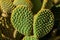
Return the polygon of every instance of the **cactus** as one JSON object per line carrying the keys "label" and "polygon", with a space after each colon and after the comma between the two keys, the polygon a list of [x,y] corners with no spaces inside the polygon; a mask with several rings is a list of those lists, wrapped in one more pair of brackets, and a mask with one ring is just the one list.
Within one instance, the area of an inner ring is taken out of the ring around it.
{"label": "cactus", "polygon": [[15,29],[16,29],[21,33],[24,35],[31,35],[32,34],[31,31],[32,33],[32,28],[33,24],[32,26],[33,22],[33,14],[30,9],[26,7],[23,5],[18,5],[13,11],[11,17],[11,21]]}
{"label": "cactus", "polygon": [[0,0],[1,8],[3,11],[3,12],[7,12],[8,13],[12,11],[14,7],[14,6],[11,0]]}
{"label": "cactus", "polygon": [[14,0],[13,4],[16,6],[20,5],[24,5],[30,8],[31,10],[33,6],[30,0]]}
{"label": "cactus", "polygon": [[42,37],[49,33],[53,27],[54,23],[54,16],[52,12],[48,9],[44,9],[40,11],[35,15],[34,20],[34,25],[33,23],[34,28],[33,26],[34,34],[37,38],[41,38]]}
{"label": "cactus", "polygon": [[[58,22],[59,22],[60,18],[59,20],[59,16],[60,10],[59,12],[60,4],[60,0],[0,0],[0,22],[1,20],[0,25],[1,26],[0,29],[2,29],[0,32],[0,40],[5,40],[6,37],[6,40],[38,40],[43,37],[44,39],[44,36],[48,34],[52,29],[53,28],[54,30],[53,26],[56,26],[54,25],[55,23],[53,22],[57,21],[56,25],[57,26],[57,25],[60,26]],[[57,38],[55,36],[56,40],[59,40],[60,36]],[[7,13],[13,13],[11,15]],[[9,19],[10,17],[11,19],[12,20]],[[56,28],[60,29],[59,28],[59,27]],[[18,30],[19,33],[17,33]],[[55,20],[54,18],[55,15]],[[53,14],[54,12],[54,16]],[[10,22],[11,20],[11,24]],[[54,40],[54,38],[52,39]]]}
{"label": "cactus", "polygon": [[[35,14],[33,19],[33,14],[29,7],[28,7],[29,5],[27,5],[28,3],[27,4],[24,4],[23,0],[22,1],[18,2],[19,0],[14,0],[14,4],[18,6],[13,11],[11,16],[11,21],[15,29],[18,30],[18,32],[20,32],[21,34],[25,35],[25,37],[23,38],[23,40],[38,40],[38,38],[40,38],[46,35],[46,34],[48,34],[51,30],[53,28],[53,25],[54,25],[54,16],[53,13],[49,10],[50,7],[46,9],[46,6],[48,5],[47,2],[51,2],[47,0],[45,1],[45,0],[43,1],[44,2],[43,4],[41,10],[39,10],[39,12],[36,15]],[[34,37],[32,37],[32,33]],[[16,2],[17,4],[15,4]],[[25,0],[24,1],[25,1]],[[17,3],[18,2],[18,3]],[[23,2],[23,3],[22,3]],[[26,2],[25,2],[26,3]],[[31,5],[30,5],[31,6]],[[37,39],[36,39],[37,38]]]}
{"label": "cactus", "polygon": [[39,39],[33,36],[26,36],[21,40],[37,40]]}

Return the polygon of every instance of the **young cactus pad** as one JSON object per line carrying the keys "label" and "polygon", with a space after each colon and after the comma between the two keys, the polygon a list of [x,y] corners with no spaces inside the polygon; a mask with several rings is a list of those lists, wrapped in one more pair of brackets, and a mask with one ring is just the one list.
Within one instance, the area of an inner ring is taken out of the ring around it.
{"label": "young cactus pad", "polygon": [[13,4],[16,6],[20,5],[24,5],[30,8],[31,9],[32,9],[32,5],[33,6],[30,0],[14,0]]}
{"label": "young cactus pad", "polygon": [[54,23],[54,16],[52,12],[48,9],[44,9],[40,11],[35,15],[34,20],[34,26],[33,24],[34,28],[33,26],[34,34],[35,36],[39,38],[43,37],[44,36],[48,33],[50,32],[53,27]]}
{"label": "young cactus pad", "polygon": [[39,40],[35,37],[31,36],[26,36],[22,39],[25,40]]}
{"label": "young cactus pad", "polygon": [[11,21],[15,29],[16,29],[21,33],[25,35],[31,35],[32,33],[31,34],[32,30],[33,24],[32,26],[33,22],[33,14],[30,9],[22,5],[18,5],[13,11],[11,17]]}
{"label": "young cactus pad", "polygon": [[8,13],[12,11],[13,7],[13,4],[11,0],[0,0],[1,7],[3,11],[8,12]]}

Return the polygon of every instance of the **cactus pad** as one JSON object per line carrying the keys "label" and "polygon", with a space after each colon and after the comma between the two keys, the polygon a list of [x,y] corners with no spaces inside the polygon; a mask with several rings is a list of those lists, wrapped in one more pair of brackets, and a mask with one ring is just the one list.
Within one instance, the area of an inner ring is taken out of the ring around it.
{"label": "cactus pad", "polygon": [[31,36],[26,36],[22,39],[25,40],[39,40],[35,37]]}
{"label": "cactus pad", "polygon": [[39,38],[43,37],[44,36],[48,33],[50,32],[53,27],[54,23],[54,16],[52,12],[48,9],[44,9],[40,11],[39,11],[37,15],[35,15],[34,19],[34,23],[33,27],[34,25],[33,31],[34,29],[34,35]]}
{"label": "cactus pad", "polygon": [[31,35],[33,24],[32,26],[33,22],[33,14],[30,9],[22,5],[18,5],[13,11],[11,17],[11,21],[15,29],[16,29],[21,33],[25,35]]}
{"label": "cactus pad", "polygon": [[11,0],[0,0],[1,7],[3,11],[7,12],[11,12],[14,7],[13,8],[13,4]]}
{"label": "cactus pad", "polygon": [[13,4],[16,6],[20,5],[24,5],[30,8],[31,9],[32,9],[32,5],[33,6],[30,0],[14,0]]}

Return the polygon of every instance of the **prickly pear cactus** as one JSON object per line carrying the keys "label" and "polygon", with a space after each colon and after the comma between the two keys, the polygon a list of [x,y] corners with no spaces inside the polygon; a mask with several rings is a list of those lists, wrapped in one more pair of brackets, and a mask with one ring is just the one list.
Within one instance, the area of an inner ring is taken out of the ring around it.
{"label": "prickly pear cactus", "polygon": [[34,25],[33,23],[34,28],[33,26],[34,34],[34,35],[39,38],[43,37],[44,36],[50,32],[54,24],[54,16],[52,12],[48,9],[44,9],[40,11],[35,15],[34,20]]}
{"label": "prickly pear cactus", "polygon": [[20,5],[18,6],[13,10],[11,18],[11,21],[15,29],[16,29],[21,33],[24,35],[31,35],[32,34],[32,30],[33,24],[32,26],[33,22],[33,14],[31,10],[23,5],[24,6]]}
{"label": "prickly pear cactus", "polygon": [[[26,36],[21,40],[40,40],[38,39],[44,36],[49,33],[52,29],[54,24],[54,17],[53,13],[49,10],[51,7],[52,6],[48,7],[47,6],[48,4],[46,3],[51,1],[45,0],[43,1],[43,5],[41,6],[41,10],[38,10],[40,11],[36,14],[35,15],[33,14],[31,8],[32,10],[32,7],[29,1],[30,0],[23,0],[25,1],[21,0],[14,0],[13,4],[17,7],[12,11],[11,18],[11,22],[14,28],[19,32],[24,35]],[[49,4],[51,4],[50,2]],[[29,2],[29,3],[28,4],[28,2]],[[47,8],[46,9],[46,7],[47,7]],[[32,37],[32,35],[33,35],[33,36]]]}
{"label": "prickly pear cactus", "polygon": [[31,10],[33,6],[30,0],[14,0],[13,4],[16,6],[20,5],[24,5],[30,8]]}
{"label": "prickly pear cactus", "polygon": [[39,39],[33,36],[26,36],[21,40],[37,40]]}
{"label": "prickly pear cactus", "polygon": [[[43,39],[41,40],[46,40],[45,38],[47,37],[45,36],[50,36],[51,34],[52,38],[54,39],[50,39],[53,40],[59,40],[60,36],[59,36],[60,33],[59,33],[60,29],[59,31],[60,22],[59,24],[60,20],[60,17],[59,19],[60,15],[59,13],[60,13],[59,9],[60,11],[60,0],[0,0],[0,30],[1,28],[0,35],[0,40],[6,40],[4,39],[9,40],[39,40],[41,38]],[[57,30],[54,31],[55,28]],[[48,38],[48,39],[47,40],[51,40]],[[56,36],[54,37],[52,36],[54,36],[55,35]],[[55,15],[55,20],[54,18]],[[55,33],[50,33],[53,32]],[[58,35],[56,35],[55,34],[58,34]],[[53,14],[54,12],[54,16]],[[53,31],[52,29],[53,28]]]}
{"label": "prickly pear cactus", "polygon": [[14,7],[12,1],[10,0],[0,0],[1,8],[3,11],[4,12],[9,12],[7,13],[11,12]]}

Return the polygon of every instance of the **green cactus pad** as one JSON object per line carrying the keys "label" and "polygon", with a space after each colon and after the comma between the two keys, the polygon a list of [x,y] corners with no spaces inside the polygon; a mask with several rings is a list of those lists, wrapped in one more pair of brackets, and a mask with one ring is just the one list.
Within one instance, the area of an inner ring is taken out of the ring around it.
{"label": "green cactus pad", "polygon": [[35,36],[39,38],[43,37],[44,36],[50,32],[53,27],[54,23],[54,16],[52,12],[48,9],[44,9],[40,11],[34,16],[34,26],[33,24],[34,28],[33,26],[34,34]]}
{"label": "green cactus pad", "polygon": [[0,0],[1,7],[3,11],[8,12],[8,13],[11,12],[14,7],[13,8],[13,4],[11,0]]}
{"label": "green cactus pad", "polygon": [[11,21],[15,29],[16,29],[21,33],[25,35],[31,35],[33,24],[32,26],[33,22],[33,14],[30,9],[22,5],[18,5],[13,11],[11,17]]}
{"label": "green cactus pad", "polygon": [[14,0],[13,4],[16,6],[19,5],[24,5],[30,8],[31,10],[33,6],[30,0]]}
{"label": "green cactus pad", "polygon": [[26,36],[22,39],[25,40],[39,40],[35,37],[31,36]]}

